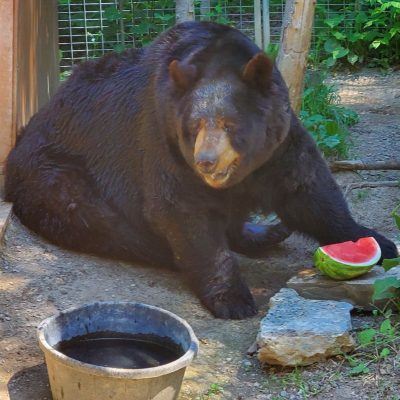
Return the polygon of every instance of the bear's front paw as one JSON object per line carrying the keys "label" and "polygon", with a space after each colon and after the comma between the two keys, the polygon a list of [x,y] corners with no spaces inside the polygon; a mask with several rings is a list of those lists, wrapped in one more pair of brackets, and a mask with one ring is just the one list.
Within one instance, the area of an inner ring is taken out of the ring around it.
{"label": "bear's front paw", "polygon": [[247,286],[240,280],[233,285],[225,285],[222,287],[208,286],[204,294],[199,296],[203,303],[214,315],[215,317],[225,319],[242,319],[256,315],[257,309],[253,298]]}
{"label": "bear's front paw", "polygon": [[395,258],[399,256],[396,245],[391,241],[385,238],[378,240],[381,249],[382,255],[381,259],[379,263],[380,265],[383,259],[388,259]]}

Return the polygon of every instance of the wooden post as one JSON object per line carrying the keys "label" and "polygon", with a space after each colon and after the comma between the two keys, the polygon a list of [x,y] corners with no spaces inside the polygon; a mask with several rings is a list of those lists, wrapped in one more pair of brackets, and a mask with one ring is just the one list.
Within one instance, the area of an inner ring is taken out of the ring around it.
{"label": "wooden post", "polygon": [[267,50],[270,43],[270,14],[269,10],[270,4],[269,0],[262,0],[262,10],[263,30],[263,50],[265,51]]}
{"label": "wooden post", "polygon": [[0,38],[0,127],[0,165],[1,169],[4,162],[8,154],[15,142],[15,113],[16,109],[14,103],[15,98],[14,93],[14,4],[14,0],[0,0],[0,24],[2,32]]}
{"label": "wooden post", "polygon": [[56,0],[0,0],[0,24],[2,31],[0,38],[0,166],[1,173],[7,156],[14,144],[19,128],[27,123],[30,117],[43,105],[48,101],[58,85],[58,38],[57,5]]}
{"label": "wooden post", "polygon": [[16,93],[16,117],[17,129],[26,124],[32,115],[42,106],[46,104],[58,86],[59,80],[58,51],[58,29],[57,6],[56,0],[14,0],[16,5],[15,53],[14,66],[16,73],[15,89]]}
{"label": "wooden post", "polygon": [[192,0],[176,0],[176,24],[186,21],[194,20],[195,18],[194,5],[194,1]]}
{"label": "wooden post", "polygon": [[260,0],[254,0],[254,25],[255,41],[256,45],[262,49],[263,49],[263,44],[262,27],[261,20],[262,22],[261,5]]}
{"label": "wooden post", "polygon": [[282,27],[281,44],[277,60],[277,65],[283,76],[288,87],[291,104],[295,112],[298,113],[301,107],[301,98],[303,90],[305,69],[307,64],[307,58],[310,45],[313,20],[316,0],[287,0],[286,3],[284,19]]}

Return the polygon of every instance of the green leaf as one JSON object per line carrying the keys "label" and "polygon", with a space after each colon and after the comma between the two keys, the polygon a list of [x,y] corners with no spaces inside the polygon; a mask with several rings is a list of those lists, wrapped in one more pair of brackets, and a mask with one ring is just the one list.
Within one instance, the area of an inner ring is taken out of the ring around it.
{"label": "green leaf", "polygon": [[367,21],[368,19],[368,17],[366,13],[362,11],[358,13],[355,18],[355,22],[358,23],[363,23]]}
{"label": "green leaf", "polygon": [[348,60],[350,64],[354,65],[358,60],[359,58],[356,54],[352,53],[350,53],[349,55],[348,53],[347,60]]}
{"label": "green leaf", "polygon": [[360,344],[364,346],[370,344],[375,336],[377,332],[375,329],[371,328],[367,329],[366,329],[358,333],[358,337]]}
{"label": "green leaf", "polygon": [[172,14],[163,14],[156,12],[154,16],[164,22],[168,22],[175,18],[176,17]]}
{"label": "green leaf", "polygon": [[347,38],[347,36],[341,32],[337,31],[332,33],[334,37],[338,40],[343,40]]}
{"label": "green leaf", "polygon": [[385,347],[385,349],[384,347],[380,353],[380,357],[382,358],[386,358],[389,354],[390,356],[390,351],[389,349]]}
{"label": "green leaf", "polygon": [[400,32],[400,28],[398,27],[394,27],[389,30],[389,34],[391,39],[397,34]]}
{"label": "green leaf", "polygon": [[348,35],[348,40],[353,43],[364,39],[365,35],[364,33],[355,32]]}
{"label": "green leaf", "polygon": [[330,68],[331,67],[333,67],[336,63],[336,59],[332,57],[329,57],[329,58],[325,60],[325,62],[326,66]]}
{"label": "green leaf", "polygon": [[379,329],[380,333],[388,336],[392,336],[394,333],[394,328],[392,327],[390,319],[385,319],[381,324]]}
{"label": "green leaf", "polygon": [[373,25],[374,21],[373,20],[369,20],[364,26],[364,28],[367,28]]}
{"label": "green leaf", "polygon": [[400,214],[397,213],[397,210],[400,209],[400,206],[397,207],[393,210],[392,215],[398,228],[399,230],[400,228]]}
{"label": "green leaf", "polygon": [[323,22],[331,28],[334,28],[340,24],[344,19],[345,18],[343,14],[339,15],[338,15],[332,18],[327,19]]}
{"label": "green leaf", "polygon": [[389,8],[393,8],[400,9],[400,2],[396,1],[390,1],[383,3],[380,8],[380,10],[385,11]]}
{"label": "green leaf", "polygon": [[329,135],[332,137],[338,137],[338,135],[340,132],[340,128],[337,122],[335,121],[328,120],[325,124],[328,135]]}
{"label": "green leaf", "polygon": [[107,20],[111,21],[115,21],[121,18],[122,17],[122,13],[114,6],[111,6],[104,9],[104,16]]}
{"label": "green leaf", "polygon": [[329,148],[335,148],[341,141],[338,135],[333,135],[335,136],[329,136],[323,139],[322,143]]}
{"label": "green leaf", "polygon": [[115,51],[119,53],[120,53],[126,50],[126,46],[121,43],[118,43],[113,46],[114,51]]}
{"label": "green leaf", "polygon": [[337,40],[333,39],[328,39],[324,44],[324,48],[326,52],[331,53],[337,49],[339,47],[341,47],[339,42]]}
{"label": "green leaf", "polygon": [[353,375],[355,375],[367,373],[369,372],[369,368],[367,367],[365,363],[360,363],[360,364],[354,367],[350,370],[350,374]]}
{"label": "green leaf", "polygon": [[383,299],[387,299],[395,297],[395,293],[394,295],[393,290],[394,289],[400,288],[400,280],[394,277],[389,277],[379,280],[377,280],[374,284],[374,293],[372,297],[372,301]]}
{"label": "green leaf", "polygon": [[384,259],[382,265],[382,266],[385,270],[386,271],[390,270],[392,268],[400,265],[400,257],[396,258],[390,259]]}
{"label": "green leaf", "polygon": [[335,59],[337,59],[341,58],[345,56],[349,53],[349,49],[347,49],[343,47],[339,46],[341,47],[336,48],[332,53],[332,57]]}
{"label": "green leaf", "polygon": [[325,120],[324,116],[323,116],[319,114],[315,114],[315,115],[310,116],[308,120],[310,123],[314,123],[314,124],[323,122]]}
{"label": "green leaf", "polygon": [[144,34],[148,33],[150,26],[150,24],[145,22],[141,22],[141,23],[132,27],[132,33],[137,34]]}

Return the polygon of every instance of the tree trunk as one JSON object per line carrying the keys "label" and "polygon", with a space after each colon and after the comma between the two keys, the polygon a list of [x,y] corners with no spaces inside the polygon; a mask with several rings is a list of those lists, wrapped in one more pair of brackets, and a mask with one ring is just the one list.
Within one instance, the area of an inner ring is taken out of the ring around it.
{"label": "tree trunk", "polygon": [[195,15],[194,12],[194,4],[193,0],[176,0],[176,24],[186,21],[194,20]]}
{"label": "tree trunk", "polygon": [[307,57],[310,45],[313,20],[316,0],[287,0],[286,3],[284,19],[282,27],[281,44],[277,60],[277,64],[285,80],[288,87],[291,104],[295,112],[298,113],[301,107],[301,99],[303,88],[305,71],[307,63]]}

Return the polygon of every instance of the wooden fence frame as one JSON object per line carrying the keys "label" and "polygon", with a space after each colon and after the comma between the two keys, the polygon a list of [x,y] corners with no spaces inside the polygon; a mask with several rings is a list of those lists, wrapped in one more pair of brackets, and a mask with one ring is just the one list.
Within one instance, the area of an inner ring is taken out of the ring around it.
{"label": "wooden fence frame", "polygon": [[58,54],[57,5],[56,0],[0,0],[0,24],[2,31],[0,38],[0,89],[0,168],[2,172],[7,155],[14,145],[19,128],[27,123],[30,117],[43,105],[47,102],[58,86],[59,78]]}

